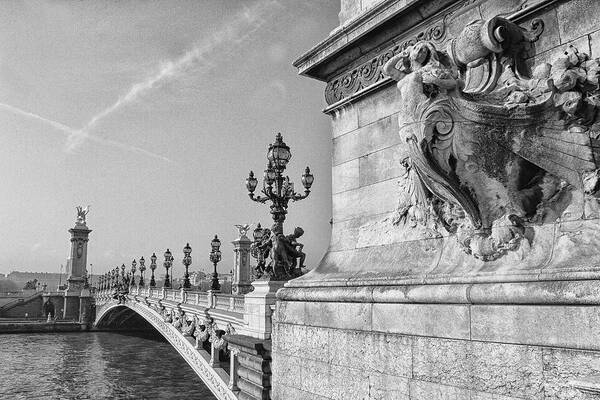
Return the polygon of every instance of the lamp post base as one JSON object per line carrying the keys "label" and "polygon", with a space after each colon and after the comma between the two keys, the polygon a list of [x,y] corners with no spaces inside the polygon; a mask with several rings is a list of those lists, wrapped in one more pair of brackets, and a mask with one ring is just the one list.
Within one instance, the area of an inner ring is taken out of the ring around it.
{"label": "lamp post base", "polygon": [[216,291],[220,291],[221,288],[218,279],[218,275],[215,271],[212,275],[211,288],[211,290]]}
{"label": "lamp post base", "polygon": [[191,284],[189,278],[188,267],[186,264],[186,271],[184,277],[184,279],[183,288],[188,289],[192,288],[191,287]]}
{"label": "lamp post base", "polygon": [[169,274],[169,270],[167,267],[166,270],[165,278],[163,286],[166,288],[171,288],[171,283]]}

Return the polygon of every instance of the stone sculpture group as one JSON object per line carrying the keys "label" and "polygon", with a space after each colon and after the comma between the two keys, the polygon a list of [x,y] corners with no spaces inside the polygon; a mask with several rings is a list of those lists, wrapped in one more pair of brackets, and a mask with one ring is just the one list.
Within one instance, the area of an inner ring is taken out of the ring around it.
{"label": "stone sculpture group", "polygon": [[[303,244],[296,241],[304,234],[304,230],[300,227],[296,227],[291,235],[285,235],[277,229],[277,225],[274,225],[273,230],[266,228],[262,231],[262,237],[251,245],[251,254],[257,261],[257,265],[255,269],[257,277],[268,276],[276,280],[285,280],[300,276],[304,267],[304,261],[306,256],[303,251]],[[270,257],[270,262],[266,262]]]}

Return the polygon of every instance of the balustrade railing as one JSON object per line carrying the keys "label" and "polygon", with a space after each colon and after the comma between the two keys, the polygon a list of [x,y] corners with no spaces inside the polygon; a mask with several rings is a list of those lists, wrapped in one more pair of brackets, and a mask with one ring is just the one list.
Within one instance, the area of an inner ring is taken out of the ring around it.
{"label": "balustrade railing", "polygon": [[[196,291],[184,291],[175,289],[143,287],[132,287],[128,290],[130,295],[144,296],[149,298],[162,299],[180,303],[226,311],[240,313],[244,313],[244,305],[245,299],[243,295],[234,295],[219,293]],[[100,300],[112,299],[115,289],[105,289],[96,292],[95,297]]]}
{"label": "balustrade railing", "polygon": [[165,295],[165,299],[167,300],[171,300],[175,301],[175,291],[172,289],[164,289]]}
{"label": "balustrade railing", "polygon": [[233,309],[232,311],[240,313],[244,313],[245,309],[245,297],[242,295],[234,295],[232,296],[233,302]]}
{"label": "balustrade railing", "polygon": [[223,294],[217,293],[215,297],[213,308],[220,310],[230,311],[237,312],[244,312],[244,295],[233,295]]}

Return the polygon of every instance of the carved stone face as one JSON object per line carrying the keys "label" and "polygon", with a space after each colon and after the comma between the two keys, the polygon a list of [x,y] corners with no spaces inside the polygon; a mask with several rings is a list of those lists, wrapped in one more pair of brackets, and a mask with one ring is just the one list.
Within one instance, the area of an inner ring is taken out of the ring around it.
{"label": "carved stone face", "polygon": [[421,43],[417,43],[412,49],[410,55],[411,62],[413,70],[424,64],[428,58],[430,54],[430,52],[428,48],[425,44]]}

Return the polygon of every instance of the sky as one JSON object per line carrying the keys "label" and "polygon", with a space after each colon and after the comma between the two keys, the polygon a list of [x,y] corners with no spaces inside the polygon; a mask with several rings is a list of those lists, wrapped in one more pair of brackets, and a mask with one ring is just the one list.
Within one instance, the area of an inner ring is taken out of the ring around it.
{"label": "sky", "polygon": [[175,256],[174,276],[182,276],[182,249],[188,241],[192,249],[192,271],[212,268],[209,262],[210,241],[216,233],[222,241],[223,259],[218,268],[223,273],[232,269],[233,247],[230,242],[238,236],[235,224],[256,223],[271,226],[269,206],[249,201],[244,182],[250,169],[262,178],[268,145],[280,131],[293,154],[287,172],[297,189],[301,188],[300,176],[308,164],[316,177],[309,198],[289,205],[285,234],[302,225],[308,268],[314,268],[329,246],[331,209],[331,146],[329,117],[324,114],[324,83],[298,75],[291,62],[324,38],[337,24],[338,2],[329,0],[159,1],[46,1],[0,2],[0,177],[0,274],[15,270],[57,272],[70,253],[69,228],[74,226],[77,205],[90,205],[88,259],[95,274],[156,252],[160,262],[167,247]]}

